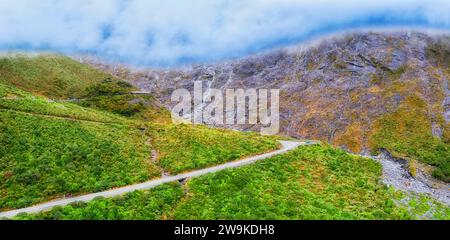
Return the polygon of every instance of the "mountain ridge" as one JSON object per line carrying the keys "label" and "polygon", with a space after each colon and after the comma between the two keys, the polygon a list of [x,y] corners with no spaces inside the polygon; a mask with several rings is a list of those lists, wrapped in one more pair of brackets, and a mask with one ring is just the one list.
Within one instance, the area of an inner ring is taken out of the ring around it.
{"label": "mountain ridge", "polygon": [[[448,181],[450,174],[449,152],[450,132],[450,92],[448,86],[450,75],[450,35],[415,32],[366,32],[343,35],[323,41],[309,48],[296,48],[283,49],[242,59],[214,64],[195,65],[185,69],[161,70],[131,70],[122,66],[110,66],[90,61],[92,66],[127,80],[139,88],[152,92],[168,109],[174,104],[170,102],[170,93],[177,88],[185,88],[191,90],[193,81],[211,81],[210,88],[277,88],[281,90],[280,103],[281,132],[286,135],[302,138],[317,139],[329,142],[336,146],[355,152],[373,153],[382,148],[387,149],[397,155],[406,158],[417,159],[439,167],[435,175]],[[257,130],[252,126],[239,128]]]}

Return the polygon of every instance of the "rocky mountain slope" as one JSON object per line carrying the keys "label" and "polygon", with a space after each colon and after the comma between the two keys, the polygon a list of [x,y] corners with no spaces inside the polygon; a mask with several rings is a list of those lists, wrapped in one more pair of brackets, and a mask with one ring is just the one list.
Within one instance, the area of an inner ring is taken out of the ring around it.
{"label": "rocky mountain slope", "polygon": [[213,64],[197,65],[188,68],[172,70],[131,70],[123,66],[115,66],[89,61],[92,65],[129,81],[141,88],[149,91],[167,106],[171,106],[170,95],[173,90],[182,87],[192,90],[194,80],[210,81],[209,87],[222,89],[231,88],[280,88],[280,108],[282,133],[290,136],[323,140],[353,152],[375,152],[379,149],[386,149],[395,155],[408,159],[412,163],[417,160],[436,166],[434,173],[436,177],[449,181],[450,177],[450,92],[448,84],[450,77],[450,35],[432,35],[418,32],[372,33],[356,33],[325,40],[310,46],[302,46],[270,52],[238,60]]}

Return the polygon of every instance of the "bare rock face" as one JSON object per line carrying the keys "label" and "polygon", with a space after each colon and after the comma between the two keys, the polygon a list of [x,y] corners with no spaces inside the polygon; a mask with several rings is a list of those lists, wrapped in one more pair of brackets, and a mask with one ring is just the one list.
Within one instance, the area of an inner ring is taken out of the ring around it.
{"label": "bare rock face", "polygon": [[296,137],[325,140],[355,152],[360,152],[368,147],[368,140],[373,127],[373,122],[381,116],[395,111],[413,95],[425,102],[427,111],[423,113],[430,122],[430,130],[438,137],[443,137],[450,120],[450,94],[448,83],[450,76],[450,64],[442,54],[450,44],[450,37],[443,35],[430,35],[412,32],[400,33],[357,33],[325,41],[312,47],[298,47],[279,50],[238,60],[213,64],[196,65],[185,69],[167,70],[145,70],[133,71],[126,68],[95,63],[91,64],[127,80],[144,90],[149,91],[167,106],[171,107],[170,95],[173,90],[179,88],[192,89],[194,80],[210,81],[209,87],[218,89],[241,88],[259,88],[280,89],[280,108],[282,133]]}

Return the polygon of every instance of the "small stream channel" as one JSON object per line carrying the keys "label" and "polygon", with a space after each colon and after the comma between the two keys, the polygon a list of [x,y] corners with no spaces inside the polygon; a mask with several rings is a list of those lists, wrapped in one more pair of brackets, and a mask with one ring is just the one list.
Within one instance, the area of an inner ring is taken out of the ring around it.
{"label": "small stream channel", "polygon": [[410,173],[406,170],[407,162],[401,159],[397,159],[393,157],[386,151],[382,151],[380,155],[376,156],[363,156],[365,157],[369,157],[382,164],[383,170],[383,177],[382,181],[387,185],[399,190],[410,193],[421,194],[426,194],[438,201],[450,207],[450,184],[438,181],[429,176],[425,171],[418,169],[416,177],[412,177]]}

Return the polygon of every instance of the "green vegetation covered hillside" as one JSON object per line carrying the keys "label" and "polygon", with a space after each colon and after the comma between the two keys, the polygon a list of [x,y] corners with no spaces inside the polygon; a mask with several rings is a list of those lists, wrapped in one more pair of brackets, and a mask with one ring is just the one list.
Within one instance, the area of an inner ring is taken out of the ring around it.
{"label": "green vegetation covered hillside", "polygon": [[137,191],[118,198],[108,199],[100,198],[88,203],[78,203],[34,215],[21,215],[16,219],[412,219],[427,213],[438,219],[450,219],[450,209],[422,198],[412,200],[408,206],[400,206],[395,203],[404,197],[378,182],[382,167],[372,160],[350,155],[341,150],[336,150],[327,146],[311,146],[300,148],[292,152],[244,167],[220,172],[193,179],[182,185],[175,183],[165,185],[149,191]]}
{"label": "green vegetation covered hillside", "polygon": [[55,98],[65,99],[81,97],[85,93],[87,88],[109,77],[109,74],[96,70],[86,65],[80,63],[68,57],[57,55],[40,55],[36,56],[18,55],[13,56],[0,57],[0,81],[13,85],[23,90],[39,95]]}
{"label": "green vegetation covered hillside", "polygon": [[[0,210],[25,207],[52,199],[99,191],[145,181],[153,178],[160,177],[162,173],[186,171],[272,150],[278,147],[276,141],[249,134],[242,134],[232,131],[215,130],[203,127],[173,126],[167,123],[167,111],[157,105],[151,96],[132,96],[129,92],[135,89],[131,85],[66,58],[57,56],[0,58],[0,141]],[[92,84],[81,91],[66,90],[67,86],[85,86],[86,83]],[[57,81],[67,82],[66,87],[54,88]],[[64,99],[76,91],[80,99]],[[213,158],[206,158],[212,153],[222,153]],[[47,74],[50,68],[54,75]],[[33,81],[39,82],[32,86]]]}

